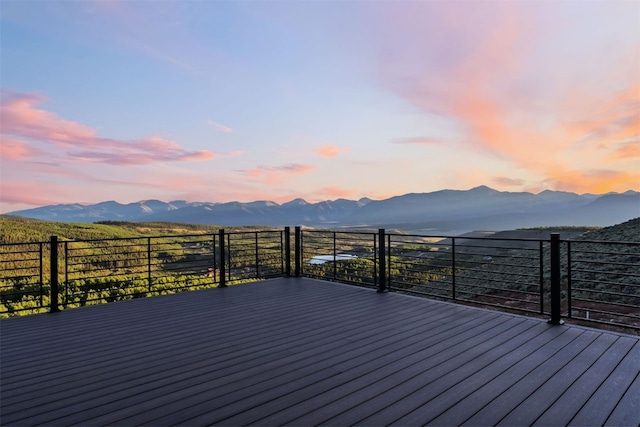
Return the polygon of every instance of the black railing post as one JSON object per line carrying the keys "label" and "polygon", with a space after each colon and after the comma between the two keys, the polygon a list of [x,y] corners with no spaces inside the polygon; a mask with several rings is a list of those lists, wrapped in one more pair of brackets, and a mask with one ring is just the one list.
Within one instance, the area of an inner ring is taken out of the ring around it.
{"label": "black railing post", "polygon": [[220,263],[220,280],[219,287],[227,287],[226,282],[226,278],[225,271],[226,267],[225,252],[225,242],[224,238],[225,236],[224,229],[219,229],[219,241]]}
{"label": "black railing post", "polygon": [[69,300],[69,260],[68,241],[64,241],[64,268],[65,272],[64,277],[64,296],[63,305],[65,308]]}
{"label": "black railing post", "polygon": [[560,325],[564,323],[561,319],[561,291],[560,250],[560,233],[552,233],[550,241],[550,261],[551,287],[550,291],[551,305],[551,318],[548,323],[555,325]]}
{"label": "black railing post", "polygon": [[571,248],[571,241],[567,241],[567,301],[567,316],[570,320],[572,317],[572,271]]}
{"label": "black railing post", "polygon": [[42,308],[43,304],[43,296],[44,292],[43,283],[44,279],[43,258],[43,247],[44,243],[40,242],[38,246],[39,246],[39,286],[40,284],[39,291],[39,299],[40,305]]}
{"label": "black railing post", "polygon": [[295,226],[294,245],[295,259],[294,264],[294,277],[300,277],[302,272],[301,273],[302,253],[302,241],[301,230],[300,226]]}
{"label": "black railing post", "polygon": [[377,293],[381,293],[385,292],[387,288],[386,286],[387,282],[386,273],[386,267],[385,244],[385,229],[379,229],[378,232],[378,275],[379,276]]}
{"label": "black railing post", "polygon": [[291,277],[291,256],[290,233],[290,227],[286,226],[284,229],[284,247],[285,269],[285,277]]}
{"label": "black railing post", "polygon": [[59,287],[58,286],[58,236],[51,236],[50,239],[50,312],[59,312],[60,310],[58,304]]}

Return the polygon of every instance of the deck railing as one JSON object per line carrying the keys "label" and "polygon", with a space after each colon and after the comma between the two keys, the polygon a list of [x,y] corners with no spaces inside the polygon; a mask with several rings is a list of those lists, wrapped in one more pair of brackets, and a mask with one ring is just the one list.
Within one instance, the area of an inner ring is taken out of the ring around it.
{"label": "deck railing", "polygon": [[304,276],[376,288],[379,292],[392,291],[551,317],[552,323],[561,323],[563,319],[576,319],[640,330],[640,242],[561,240],[558,234],[551,234],[549,239],[513,239],[485,237],[424,236],[384,232],[363,232],[295,229],[295,235],[287,227],[277,230],[220,232],[213,234],[60,241],[54,236],[47,242],[0,244],[0,315],[14,315],[29,312],[55,311],[64,308],[230,284],[243,281],[285,276]]}

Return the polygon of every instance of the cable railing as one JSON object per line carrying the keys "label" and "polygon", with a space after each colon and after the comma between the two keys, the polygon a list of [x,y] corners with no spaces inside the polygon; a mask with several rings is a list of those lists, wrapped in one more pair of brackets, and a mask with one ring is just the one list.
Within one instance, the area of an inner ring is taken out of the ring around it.
{"label": "cable railing", "polygon": [[0,245],[0,312],[2,316],[44,312],[155,295],[200,289],[285,275],[284,230],[249,231],[225,233],[222,229],[218,234],[204,234],[60,241],[54,236],[47,242]]}
{"label": "cable railing", "polygon": [[551,234],[549,239],[527,239],[483,237],[422,236],[387,232],[383,229],[373,232],[295,229],[295,235],[286,227],[274,230],[219,232],[217,233],[90,240],[59,240],[54,235],[49,242],[0,244],[0,317],[19,315],[211,287],[223,287],[229,284],[275,277],[302,276],[373,288],[381,292],[391,291],[528,314],[550,316],[552,323],[562,323],[562,318],[640,330],[640,242],[559,240],[559,234]]}
{"label": "cable railing", "polygon": [[610,324],[640,329],[640,242],[582,241],[564,241],[566,256],[566,279],[567,287],[566,316],[571,319],[576,319],[603,324]]}
{"label": "cable railing", "polygon": [[302,273],[305,277],[309,277],[332,281],[336,281],[368,287],[378,287],[378,265],[377,234],[364,232],[340,232],[324,230],[306,230],[302,233],[301,254],[303,264]]}
{"label": "cable railing", "polygon": [[32,243],[16,243],[0,245],[0,305],[0,314],[7,313],[20,314],[24,312],[44,312],[49,303],[49,285],[45,278],[50,276],[45,260],[48,256],[49,242],[36,242]]}
{"label": "cable railing", "polygon": [[544,255],[545,241],[530,239],[494,239],[486,237],[447,237],[389,234],[387,243],[388,247],[389,285],[391,289],[413,294],[463,302],[474,303],[525,312],[543,314],[549,310],[545,306],[544,283]]}

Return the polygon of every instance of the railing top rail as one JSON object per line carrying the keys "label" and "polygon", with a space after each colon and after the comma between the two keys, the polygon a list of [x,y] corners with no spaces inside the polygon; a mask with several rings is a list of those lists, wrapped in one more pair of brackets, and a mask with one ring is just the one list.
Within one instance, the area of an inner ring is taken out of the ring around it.
{"label": "railing top rail", "polygon": [[277,228],[279,229],[258,230],[235,231],[226,231],[225,229],[225,235],[229,235],[248,234],[257,234],[276,233],[280,233],[284,232],[284,229],[281,229]]}
{"label": "railing top rail", "polygon": [[608,244],[616,244],[636,246],[640,246],[640,241],[623,241],[601,240],[591,240],[571,239],[565,239],[560,241],[562,242],[581,243],[585,243]]}
{"label": "railing top rail", "polygon": [[339,234],[362,235],[366,235],[368,236],[377,235],[378,233],[374,231],[368,231],[370,232],[362,231],[339,231],[328,229],[321,230],[319,229],[316,229],[312,230],[302,230],[303,233],[332,233]]}
{"label": "railing top rail", "polygon": [[549,238],[544,239],[538,238],[520,238],[498,237],[494,237],[486,236],[488,237],[472,236],[457,236],[435,235],[423,235],[411,234],[391,233],[387,233],[388,236],[404,237],[415,238],[432,238],[445,239],[468,240],[476,240],[499,241],[511,241],[534,242],[550,242]]}
{"label": "railing top rail", "polygon": [[58,243],[71,242],[76,242],[89,243],[93,242],[114,241],[131,241],[135,240],[158,239],[162,239],[175,238],[211,236],[215,235],[215,233],[199,233],[197,234],[185,234],[163,235],[144,236],[128,237],[103,238],[95,239],[71,239],[59,238]]}

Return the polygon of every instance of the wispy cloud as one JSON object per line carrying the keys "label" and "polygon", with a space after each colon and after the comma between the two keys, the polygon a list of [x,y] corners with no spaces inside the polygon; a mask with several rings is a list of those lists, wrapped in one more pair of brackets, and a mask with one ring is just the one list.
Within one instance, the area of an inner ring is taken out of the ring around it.
{"label": "wispy cloud", "polygon": [[546,186],[557,190],[574,192],[579,193],[593,193],[600,194],[612,191],[612,189],[629,189],[629,183],[636,183],[640,182],[640,171],[633,173],[622,171],[606,169],[581,170],[569,169],[558,169],[549,171]]}
{"label": "wispy cloud", "polygon": [[640,138],[632,140],[631,141],[623,142],[613,145],[609,154],[609,156],[615,159],[627,159],[640,158]]}
{"label": "wispy cloud", "polygon": [[402,138],[395,138],[390,142],[396,144],[419,145],[434,145],[443,143],[441,140],[435,138],[425,137],[406,137]]}
{"label": "wispy cloud", "polygon": [[492,182],[501,186],[506,186],[511,187],[509,186],[518,187],[523,186],[526,182],[525,180],[506,177],[493,177]]}
{"label": "wispy cloud", "polygon": [[44,153],[36,148],[31,146],[26,142],[18,139],[3,137],[0,134],[0,159],[7,160],[20,160],[43,155]]}
{"label": "wispy cloud", "polygon": [[[426,2],[415,3],[394,13],[395,20],[402,23],[379,48],[379,73],[384,84],[427,114],[443,116],[453,121],[463,132],[461,142],[473,156],[478,153],[509,164],[531,178],[553,183],[559,188],[586,188],[614,191],[637,187],[632,165],[623,161],[636,152],[632,145],[640,139],[640,64],[636,46],[632,52],[623,49],[595,50],[588,55],[611,66],[585,68],[585,61],[559,54],[551,43],[541,47],[537,31],[545,15],[545,7],[523,2],[480,2],[464,5],[474,10],[461,12],[461,3]],[[437,50],[437,44],[422,44],[437,33],[453,36],[445,51]],[[407,138],[391,141],[402,144],[432,144],[436,141]],[[421,46],[422,53],[417,55],[408,46]],[[545,37],[552,38],[554,29],[565,31],[557,24]],[[543,63],[550,63],[548,67],[539,67]],[[591,180],[592,175],[604,178]]]}
{"label": "wispy cloud", "polygon": [[107,163],[113,165],[142,165],[163,162],[184,162],[213,159],[214,153],[205,150],[197,151],[188,151],[175,142],[155,136],[132,140],[122,140],[99,137],[94,129],[76,122],[61,119],[56,114],[36,107],[47,99],[37,94],[13,94],[6,95],[0,102],[0,114],[2,118],[2,126],[0,130],[3,140],[8,137],[13,141],[9,149],[1,152],[10,156],[32,154],[36,152],[33,144],[37,142],[50,146],[61,152],[61,156],[73,161]]}
{"label": "wispy cloud", "polygon": [[322,157],[328,158],[332,158],[336,157],[341,153],[349,151],[349,147],[340,147],[333,144],[327,144],[314,149],[314,152],[318,155]]}
{"label": "wispy cloud", "polygon": [[216,122],[212,120],[207,120],[207,124],[214,129],[221,132],[226,133],[232,133],[235,131],[230,127],[226,126]]}
{"label": "wispy cloud", "polygon": [[348,198],[354,195],[353,190],[348,189],[338,186],[328,186],[322,188],[315,193],[331,200],[341,198]]}
{"label": "wispy cloud", "polygon": [[252,169],[239,171],[244,175],[250,177],[256,177],[263,178],[268,185],[280,184],[286,181],[289,177],[306,174],[316,169],[316,167],[311,165],[294,163],[289,163],[289,164],[274,166],[259,166]]}
{"label": "wispy cloud", "polygon": [[3,179],[2,186],[2,191],[0,195],[0,201],[3,205],[3,211],[9,211],[13,209],[4,207],[16,205],[16,209],[21,209],[24,205],[33,206],[42,206],[60,203],[60,200],[70,200],[74,196],[73,192],[55,183],[18,180],[9,180]]}

